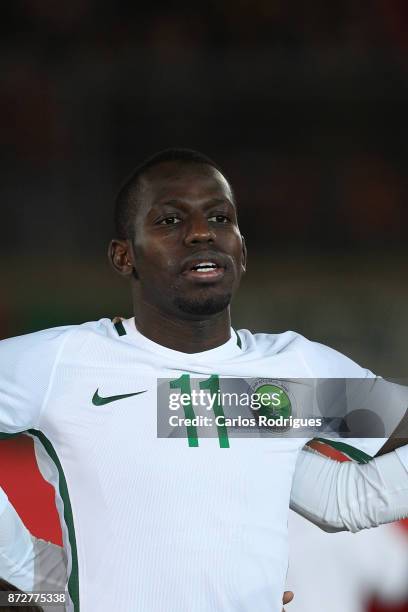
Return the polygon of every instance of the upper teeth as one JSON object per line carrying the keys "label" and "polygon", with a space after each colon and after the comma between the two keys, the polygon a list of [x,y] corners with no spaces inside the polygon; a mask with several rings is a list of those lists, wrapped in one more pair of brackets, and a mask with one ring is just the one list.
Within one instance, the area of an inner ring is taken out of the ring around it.
{"label": "upper teeth", "polygon": [[212,262],[204,262],[193,266],[194,271],[195,270],[200,271],[209,271],[217,267],[217,264],[216,264]]}

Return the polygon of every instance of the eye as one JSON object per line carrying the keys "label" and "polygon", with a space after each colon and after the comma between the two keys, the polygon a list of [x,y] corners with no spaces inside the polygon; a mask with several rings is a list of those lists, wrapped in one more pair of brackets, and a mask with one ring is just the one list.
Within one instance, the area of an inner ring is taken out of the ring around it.
{"label": "eye", "polygon": [[209,221],[219,223],[227,223],[229,222],[229,218],[226,215],[222,214],[217,214],[208,218]]}
{"label": "eye", "polygon": [[164,218],[158,222],[158,225],[173,225],[181,222],[181,218],[180,220],[177,216],[169,216]]}

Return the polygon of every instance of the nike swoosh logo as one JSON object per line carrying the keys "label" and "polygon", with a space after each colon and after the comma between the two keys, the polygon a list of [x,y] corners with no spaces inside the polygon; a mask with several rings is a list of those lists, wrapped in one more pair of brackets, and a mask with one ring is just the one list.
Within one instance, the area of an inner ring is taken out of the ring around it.
{"label": "nike swoosh logo", "polygon": [[96,406],[100,406],[108,404],[112,402],[127,398],[141,394],[147,392],[147,390],[137,392],[133,393],[118,395],[106,397],[101,397],[99,394],[99,389],[97,389],[92,399],[92,403]]}

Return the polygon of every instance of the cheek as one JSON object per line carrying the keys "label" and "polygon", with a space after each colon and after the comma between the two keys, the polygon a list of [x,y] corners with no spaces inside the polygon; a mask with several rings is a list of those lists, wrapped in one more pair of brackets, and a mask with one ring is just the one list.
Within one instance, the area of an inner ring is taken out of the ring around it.
{"label": "cheek", "polygon": [[148,271],[151,276],[162,276],[176,268],[177,261],[174,255],[169,248],[165,245],[152,242],[148,243],[147,240],[138,250],[136,253],[136,261],[140,261],[140,269]]}
{"label": "cheek", "polygon": [[241,240],[240,237],[235,235],[236,236],[231,237],[230,246],[230,251],[233,255],[237,267],[240,268],[244,258],[243,251],[243,245]]}

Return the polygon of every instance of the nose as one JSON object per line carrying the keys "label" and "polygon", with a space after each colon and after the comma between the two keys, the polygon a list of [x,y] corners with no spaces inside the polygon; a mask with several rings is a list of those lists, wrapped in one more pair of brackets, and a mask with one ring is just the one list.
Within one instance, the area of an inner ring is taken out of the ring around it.
{"label": "nose", "polygon": [[201,215],[197,215],[192,217],[186,227],[186,231],[184,239],[184,242],[186,246],[192,245],[200,243],[213,243],[215,240],[215,233],[208,220],[205,216]]}

